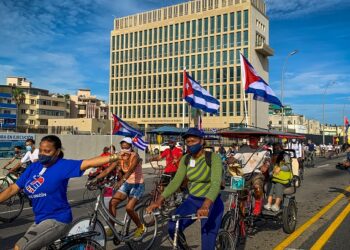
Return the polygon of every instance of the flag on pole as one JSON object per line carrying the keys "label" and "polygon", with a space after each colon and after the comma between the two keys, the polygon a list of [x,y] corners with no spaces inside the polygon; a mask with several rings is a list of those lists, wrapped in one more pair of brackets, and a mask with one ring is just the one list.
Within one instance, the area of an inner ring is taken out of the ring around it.
{"label": "flag on pole", "polygon": [[346,136],[347,135],[349,127],[349,121],[347,117],[344,117],[345,132]]}
{"label": "flag on pole", "polygon": [[240,57],[241,69],[242,81],[244,85],[245,91],[245,93],[250,93],[254,94],[253,99],[257,100],[270,103],[275,104],[281,107],[283,106],[281,102],[277,97],[273,90],[271,88],[257,73],[253,67],[245,57],[241,54]]}
{"label": "flag on pole", "polygon": [[143,140],[137,135],[132,139],[133,145],[142,150],[145,151],[145,150],[149,145],[149,143],[148,143]]}
{"label": "flag on pole", "polygon": [[210,95],[210,93],[201,86],[199,82],[196,82],[184,69],[184,76],[183,95],[183,99],[185,99],[192,107],[203,110],[205,112],[213,114],[217,113],[220,105],[220,103],[217,99]]}
{"label": "flag on pole", "polygon": [[113,114],[113,118],[114,122],[113,130],[112,134],[115,135],[120,135],[124,136],[133,137],[139,135],[139,136],[143,136],[143,133],[140,131],[134,128],[117,116],[118,115]]}
{"label": "flag on pole", "polygon": [[202,120],[202,116],[200,114],[198,120],[199,120],[198,123],[198,128],[199,130],[203,130]]}

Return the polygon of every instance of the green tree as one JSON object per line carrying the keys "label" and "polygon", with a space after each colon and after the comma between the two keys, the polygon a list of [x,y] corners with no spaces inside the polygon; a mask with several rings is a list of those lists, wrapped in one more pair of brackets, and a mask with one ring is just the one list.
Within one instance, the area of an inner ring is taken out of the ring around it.
{"label": "green tree", "polygon": [[24,102],[25,100],[25,96],[24,92],[20,89],[19,88],[15,88],[12,90],[12,94],[13,98],[14,99],[17,106],[16,119],[16,126],[18,130],[19,117],[20,111],[19,113],[20,108],[20,104]]}

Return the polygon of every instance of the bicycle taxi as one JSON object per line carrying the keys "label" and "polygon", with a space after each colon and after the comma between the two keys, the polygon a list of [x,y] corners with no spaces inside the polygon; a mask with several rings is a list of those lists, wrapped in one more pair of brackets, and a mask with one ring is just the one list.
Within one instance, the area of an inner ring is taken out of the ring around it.
{"label": "bicycle taxi", "polygon": [[[295,196],[296,190],[300,186],[299,171],[295,165],[296,155],[294,150],[287,150],[283,149],[279,154],[283,159],[284,163],[289,169],[291,174],[287,184],[284,185],[283,196],[279,211],[270,211],[263,208],[258,215],[253,213],[256,202],[256,188],[253,187],[251,179],[258,168],[260,173],[264,175],[263,196],[264,203],[266,203],[267,195],[267,187],[271,179],[271,175],[276,160],[271,145],[278,142],[283,138],[289,139],[294,138],[301,139],[302,136],[295,134],[279,132],[253,128],[238,128],[217,132],[223,137],[239,140],[254,138],[258,138],[260,144],[254,152],[247,154],[245,161],[229,160],[226,169],[228,182],[225,191],[229,193],[229,207],[222,221],[222,227],[231,232],[237,247],[256,226],[256,222],[261,221],[272,221],[282,226],[284,232],[289,234],[295,231],[297,220],[297,204]],[[252,173],[244,174],[244,167],[252,161],[254,165]]]}

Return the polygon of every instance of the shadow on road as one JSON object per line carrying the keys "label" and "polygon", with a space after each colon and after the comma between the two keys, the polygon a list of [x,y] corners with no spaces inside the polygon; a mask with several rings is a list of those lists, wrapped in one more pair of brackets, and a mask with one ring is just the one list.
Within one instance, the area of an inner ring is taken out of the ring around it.
{"label": "shadow on road", "polygon": [[345,197],[349,198],[350,196],[350,192],[344,189],[335,187],[329,187],[329,192],[334,193],[342,193],[346,196]]}

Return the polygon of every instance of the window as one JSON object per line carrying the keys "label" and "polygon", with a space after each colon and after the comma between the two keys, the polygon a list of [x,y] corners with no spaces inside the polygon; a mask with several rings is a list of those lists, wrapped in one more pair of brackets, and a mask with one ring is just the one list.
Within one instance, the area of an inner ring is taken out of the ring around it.
{"label": "window", "polygon": [[203,84],[207,84],[208,82],[207,83],[208,79],[208,72],[209,71],[205,70],[203,72]]}
{"label": "window", "polygon": [[150,28],[148,37],[149,39],[149,43],[151,46],[152,42],[152,36],[153,38],[152,32],[152,28],[151,30]]}
{"label": "window", "polygon": [[165,26],[164,29],[164,40],[167,41],[168,41],[168,26]]}
{"label": "window", "polygon": [[184,41],[181,41],[180,44],[180,54],[183,55],[184,53]]}
{"label": "window", "polygon": [[204,56],[203,64],[205,64],[202,66],[207,67],[208,65],[208,54],[206,53],[202,56]]}
{"label": "window", "polygon": [[157,28],[155,28],[154,31],[153,35],[154,33],[154,43],[157,43],[158,39],[157,38]]}
{"label": "window", "polygon": [[187,21],[186,24],[186,38],[189,38],[190,36],[190,25],[191,25],[190,21]]}
{"label": "window", "polygon": [[186,40],[186,53],[189,53],[190,51],[190,40]]}
{"label": "window", "polygon": [[216,26],[217,24],[216,30],[218,33],[221,32],[221,15],[218,15],[217,18]]}
{"label": "window", "polygon": [[159,29],[159,42],[162,42],[163,38],[162,40],[163,36],[163,29],[161,26]]}
{"label": "window", "polygon": [[179,24],[175,24],[175,39],[178,40],[179,38]]}
{"label": "window", "polygon": [[201,52],[202,50],[202,38],[198,38],[197,43],[197,48],[198,52]]}
{"label": "window", "polygon": [[244,45],[248,45],[248,32],[246,29],[244,32]]}
{"label": "window", "polygon": [[249,20],[248,22],[249,19],[248,10],[244,10],[244,28],[248,28],[248,24]]}
{"label": "window", "polygon": [[[226,83],[228,78],[227,75],[227,68],[223,68],[222,70],[223,82]],[[224,90],[223,91],[225,94],[227,90],[226,91],[226,86]],[[226,97],[226,94],[225,95]]]}
{"label": "window", "polygon": [[220,99],[221,94],[220,93],[220,85],[216,85],[215,89],[216,91],[216,98]]}
{"label": "window", "polygon": [[237,46],[241,46],[241,32],[240,31],[235,34],[237,34],[236,45]]}
{"label": "window", "polygon": [[204,37],[204,41],[203,39],[204,43],[203,41],[204,45],[204,48],[203,48],[205,52],[208,48],[208,37]]}
{"label": "window", "polygon": [[230,33],[229,37],[230,41],[229,40],[230,46],[230,47],[234,47],[234,33]]}
{"label": "window", "polygon": [[[228,103],[224,102],[222,104],[222,116],[227,116],[227,104]],[[224,94],[224,91],[223,92]]]}
{"label": "window", "polygon": [[240,101],[236,101],[236,116],[241,116],[241,102]]}
{"label": "window", "polygon": [[241,29],[241,15],[242,15],[241,11],[238,11],[237,14],[237,29]]}
{"label": "window", "polygon": [[234,97],[234,86],[235,85],[231,84],[229,86],[229,99],[233,99]]}
{"label": "window", "polygon": [[216,52],[216,66],[220,66],[221,64],[221,57],[220,52]]}
{"label": "window", "polygon": [[198,22],[198,35],[201,36],[202,36],[202,19],[199,19]]}
{"label": "window", "polygon": [[222,54],[223,65],[227,65],[227,51],[223,51]]}
{"label": "window", "polygon": [[230,14],[230,29],[231,31],[234,30],[235,16],[234,12],[233,12],[231,13]]}
{"label": "window", "polygon": [[214,66],[214,52],[211,52],[210,54],[209,63],[210,61],[210,66]]}
{"label": "window", "polygon": [[223,26],[224,24],[223,30],[225,33],[228,29],[228,16],[229,15],[225,14],[223,16]]}
{"label": "window", "polygon": [[147,35],[148,31],[146,29],[144,32],[144,36],[143,41],[144,39],[144,44],[147,45]]}
{"label": "window", "polygon": [[182,23],[180,25],[180,38],[183,39],[185,35],[185,25],[186,24]]}
{"label": "window", "polygon": [[241,98],[241,86],[239,82],[237,85],[236,83],[236,97],[237,99]]}
{"label": "window", "polygon": [[196,28],[196,20],[192,20],[192,36],[196,36],[197,29]]}
{"label": "window", "polygon": [[195,55],[192,55],[191,58],[191,67],[194,68],[196,67],[195,59]]}
{"label": "window", "polygon": [[229,104],[229,116],[234,116],[234,105],[233,101],[230,101]]}
{"label": "window", "polygon": [[210,33],[212,33],[213,34],[215,30],[215,17],[213,16],[211,17],[210,18]]}
{"label": "window", "polygon": [[216,37],[216,41],[217,45],[216,44],[217,49],[220,49],[221,47],[221,35],[217,35]]}
{"label": "window", "polygon": [[210,69],[209,79],[210,83],[213,83],[214,81],[214,70],[212,69]]}
{"label": "window", "polygon": [[[234,80],[234,67],[230,67],[230,82],[233,82]],[[232,97],[234,96],[230,97],[230,98],[234,98]]]}
{"label": "window", "polygon": [[227,34],[224,34],[223,37],[223,48],[227,48],[228,41],[228,37]]}
{"label": "window", "polygon": [[214,36],[211,36],[210,39],[210,50],[214,50],[215,46],[214,40]]}
{"label": "window", "polygon": [[170,25],[169,28],[169,34],[170,38],[169,38],[171,42],[173,39],[173,25]]}
{"label": "window", "polygon": [[205,18],[204,21],[204,34],[207,35],[208,35],[209,27],[208,18]]}
{"label": "window", "polygon": [[196,40],[194,39],[192,39],[191,46],[191,51],[192,53],[196,52]]}
{"label": "window", "polygon": [[[202,59],[201,54],[198,54],[197,57],[197,64],[198,68],[201,68],[202,66]],[[198,80],[200,80],[199,78]]]}

